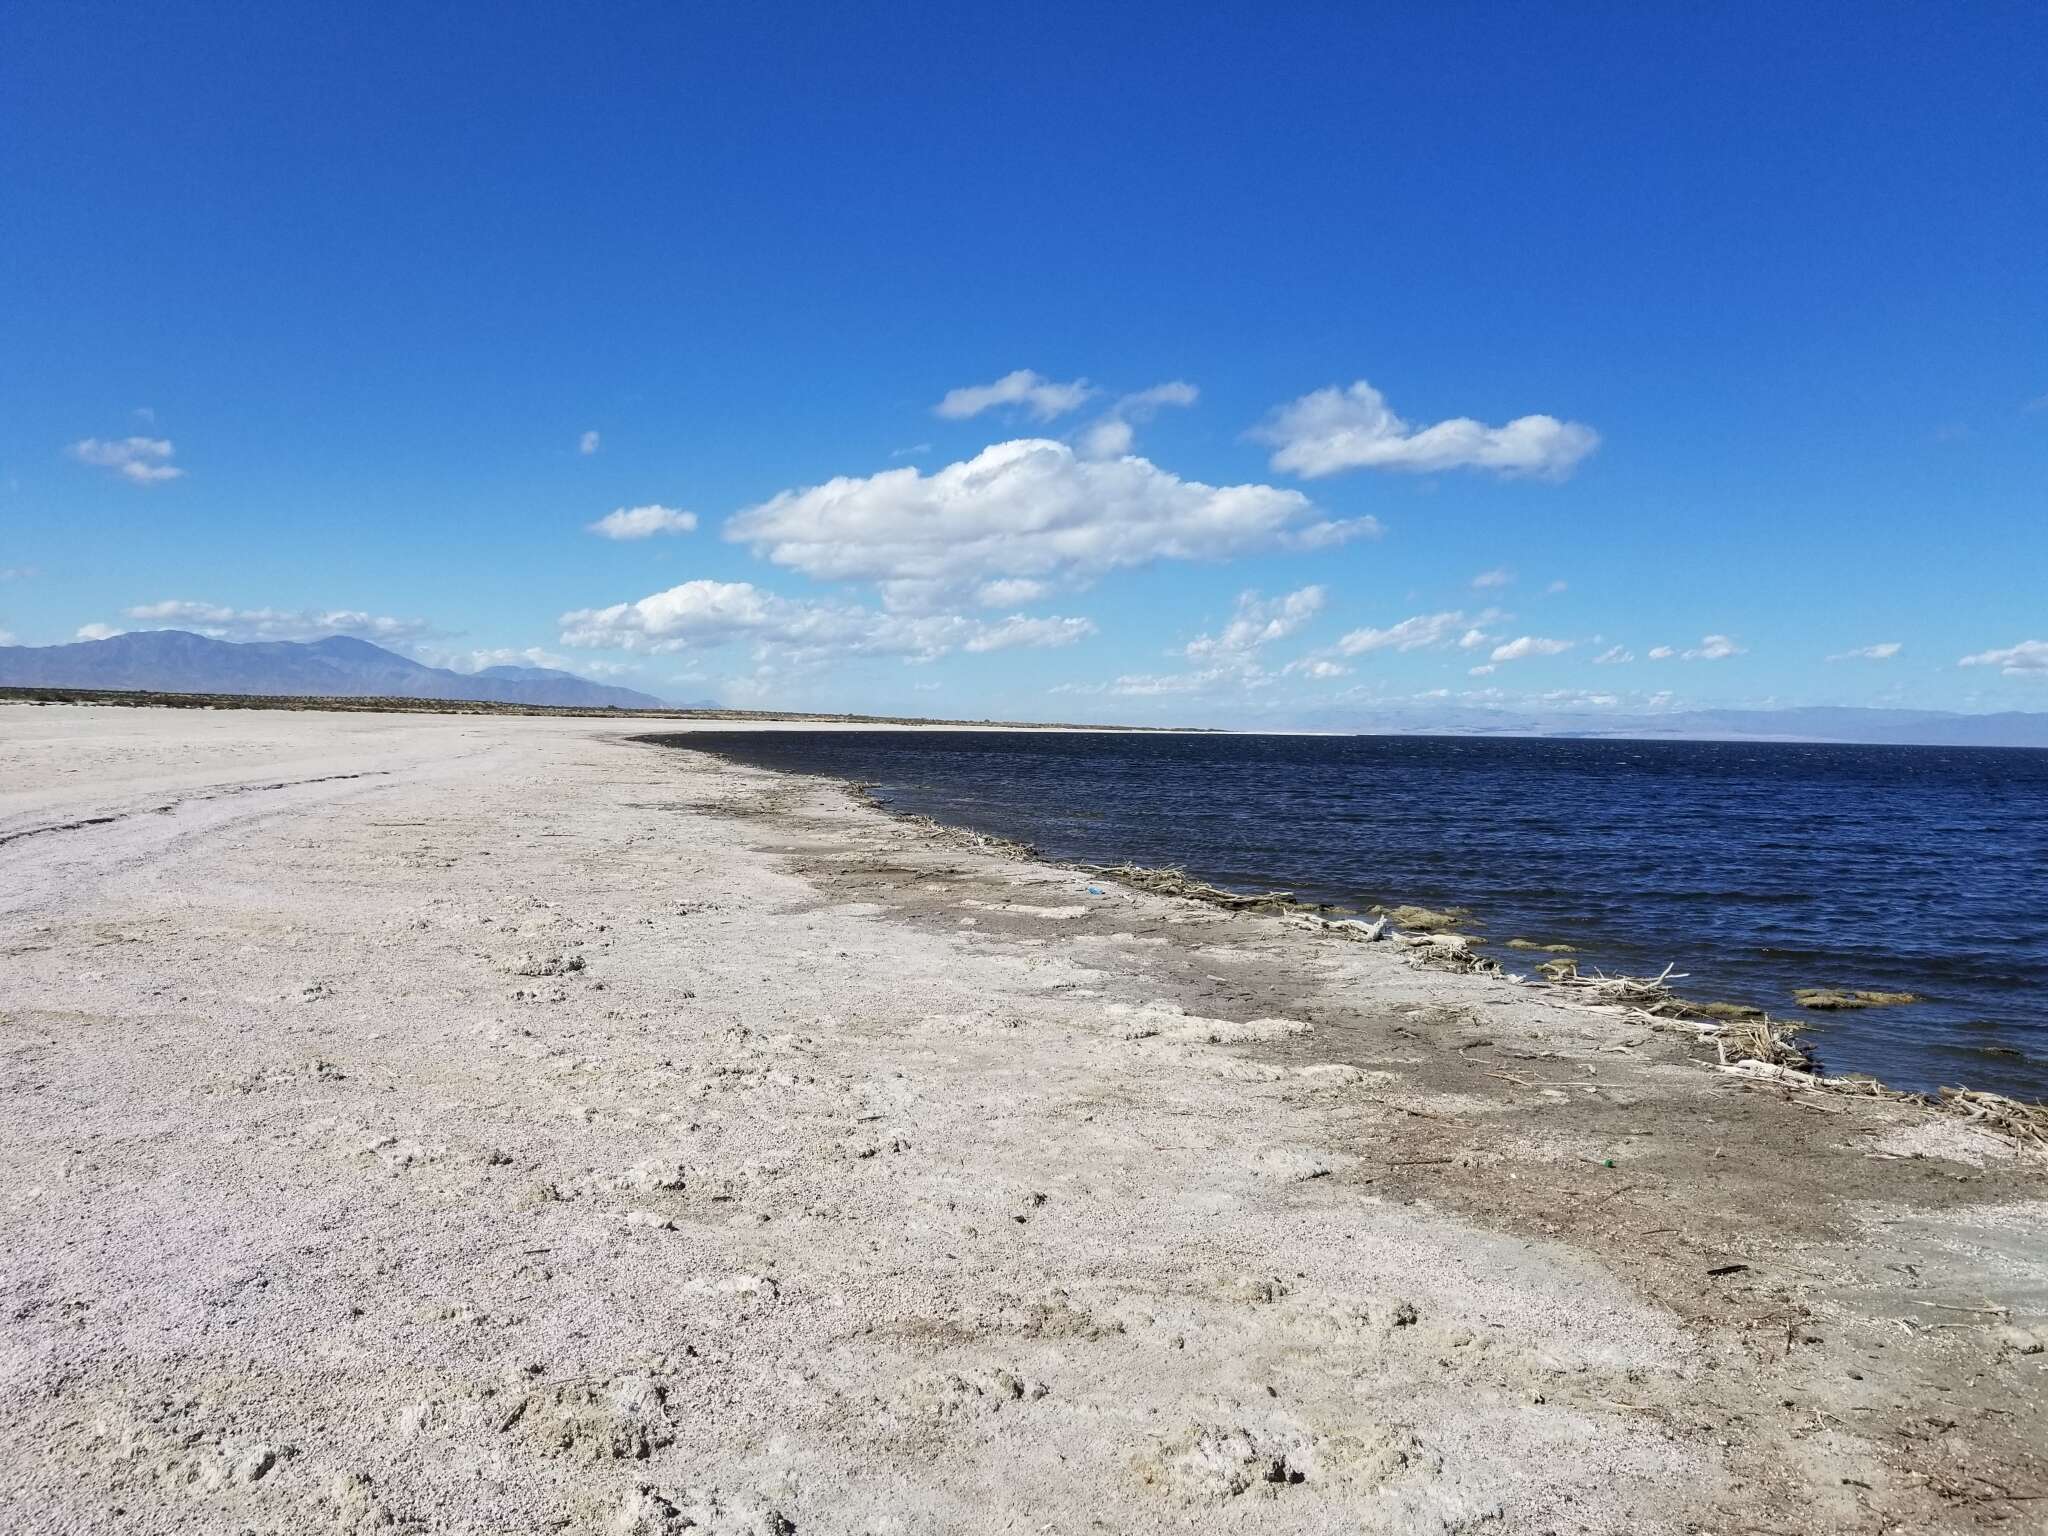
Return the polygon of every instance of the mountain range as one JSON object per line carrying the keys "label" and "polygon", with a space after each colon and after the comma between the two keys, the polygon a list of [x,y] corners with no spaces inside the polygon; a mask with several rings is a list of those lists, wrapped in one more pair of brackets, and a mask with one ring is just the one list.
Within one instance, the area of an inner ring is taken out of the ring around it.
{"label": "mountain range", "polygon": [[552,668],[496,665],[471,674],[429,666],[357,638],[337,635],[309,642],[276,641],[232,642],[180,630],[133,631],[106,639],[40,647],[0,646],[0,686],[58,687],[179,693],[419,698],[587,708],[653,709],[670,707],[663,700],[635,690],[601,684]]}

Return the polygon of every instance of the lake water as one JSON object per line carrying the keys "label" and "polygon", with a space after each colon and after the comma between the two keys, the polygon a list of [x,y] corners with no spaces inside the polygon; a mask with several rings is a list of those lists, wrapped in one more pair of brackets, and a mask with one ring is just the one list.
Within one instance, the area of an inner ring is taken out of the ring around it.
{"label": "lake water", "polygon": [[[1580,964],[1641,975],[1675,963],[1688,996],[1748,1002],[1807,1020],[1824,1066],[1922,1090],[1953,1082],[2039,1099],[2048,1091],[2048,751],[1739,742],[1638,742],[1492,738],[850,731],[699,734],[667,740],[750,764],[873,781],[889,806],[1028,842],[1056,861],[1177,865],[1226,888],[1276,888],[1358,909],[1377,903],[1468,907],[1489,942],[1517,937],[1578,945]],[[1800,1014],[1791,989],[1813,985],[1913,992],[1922,1003],[1846,1014]],[[1531,963],[1500,950],[1512,970]]]}

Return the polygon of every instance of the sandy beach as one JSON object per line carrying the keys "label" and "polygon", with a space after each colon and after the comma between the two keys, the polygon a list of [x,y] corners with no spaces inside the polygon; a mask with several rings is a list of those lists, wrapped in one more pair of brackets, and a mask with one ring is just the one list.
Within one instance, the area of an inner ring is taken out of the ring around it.
{"label": "sandy beach", "polygon": [[633,740],[634,721],[0,706],[0,1372],[0,1529],[27,1532],[1683,1532],[1929,1532],[2048,1529],[2048,1165],[1931,1109],[1839,1095],[1823,1104],[1718,1074],[1695,1046],[1542,988],[1413,968],[1396,945],[1349,943],[1085,877],[886,816],[825,780],[768,774]]}

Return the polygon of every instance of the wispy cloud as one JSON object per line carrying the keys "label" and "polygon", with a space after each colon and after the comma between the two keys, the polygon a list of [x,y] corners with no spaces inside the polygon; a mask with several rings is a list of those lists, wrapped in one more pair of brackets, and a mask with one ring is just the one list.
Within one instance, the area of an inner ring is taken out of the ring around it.
{"label": "wispy cloud", "polygon": [[1594,664],[1603,665],[1622,664],[1632,662],[1636,659],[1634,653],[1622,645],[1614,645],[1593,659]]}
{"label": "wispy cloud", "polygon": [[1449,646],[1455,643],[1469,650],[1485,642],[1488,637],[1474,627],[1495,622],[1501,617],[1498,611],[1490,609],[1476,615],[1468,615],[1461,609],[1414,616],[1382,628],[1366,627],[1352,630],[1339,638],[1335,648],[1342,655],[1353,656],[1386,650],[1402,653]]}
{"label": "wispy cloud", "polygon": [[1651,648],[1647,653],[1650,660],[1659,661],[1676,657],[1684,661],[1715,661],[1746,653],[1746,649],[1729,636],[1721,634],[1711,634],[1703,637],[1698,646],[1682,650],[1670,645],[1661,645]]}
{"label": "wispy cloud", "polygon": [[425,620],[376,615],[360,610],[287,610],[272,608],[238,609],[224,605],[184,600],[167,600],[125,609],[126,617],[146,625],[187,629],[216,638],[239,640],[305,640],[339,634],[381,643],[405,642],[434,634],[433,627]]}
{"label": "wispy cloud", "polygon": [[1024,605],[1042,600],[1050,594],[1051,588],[1044,582],[1028,578],[1005,578],[982,583],[976,590],[974,597],[977,605],[986,608],[1000,608]]}
{"label": "wispy cloud", "polygon": [[1746,653],[1746,649],[1729,636],[1720,634],[1711,634],[1704,637],[1699,646],[1685,650],[1682,654],[1682,659],[1688,661],[1715,661]]}
{"label": "wispy cloud", "polygon": [[1261,648],[1294,634],[1322,610],[1326,597],[1325,588],[1313,584],[1270,601],[1249,590],[1238,597],[1233,619],[1216,634],[1205,634],[1188,643],[1183,653],[1192,661],[1216,661],[1248,657]]}
{"label": "wispy cloud", "polygon": [[949,391],[932,410],[943,419],[968,419],[991,409],[1012,405],[1022,407],[1034,420],[1047,421],[1077,409],[1099,392],[1084,379],[1063,383],[1054,381],[1030,369],[1018,369],[989,384],[956,388]]}
{"label": "wispy cloud", "polygon": [[2048,678],[2048,641],[2027,640],[2006,648],[1989,650],[1961,658],[1959,666],[1997,666],[2006,677]]}
{"label": "wispy cloud", "polygon": [[1476,590],[1502,589],[1514,582],[1515,574],[1505,567],[1497,567],[1480,573],[1471,579],[1470,586]]}
{"label": "wispy cloud", "polygon": [[578,453],[584,456],[596,455],[601,449],[601,435],[598,430],[585,430],[579,438]]}
{"label": "wispy cloud", "polygon": [[131,483],[142,485],[156,484],[182,477],[185,471],[171,462],[175,453],[174,443],[168,439],[132,436],[124,439],[82,439],[68,446],[68,454],[79,462],[109,470]]}
{"label": "wispy cloud", "polygon": [[697,528],[698,519],[695,513],[654,504],[618,509],[585,526],[588,531],[610,540],[621,541],[641,540],[661,535],[689,533]]}
{"label": "wispy cloud", "polygon": [[1852,660],[1888,660],[1898,655],[1903,647],[1903,643],[1894,641],[1874,644],[1827,656],[1826,661],[1831,663]]}
{"label": "wispy cloud", "polygon": [[847,604],[786,598],[747,582],[689,581],[633,602],[567,612],[560,617],[562,645],[656,654],[711,648],[739,641],[753,642],[763,655],[784,663],[810,664],[849,656],[890,656],[929,661],[955,650],[986,652],[1019,647],[1045,648],[1071,645],[1096,631],[1088,618],[1011,616],[993,623],[951,614],[903,615]]}
{"label": "wispy cloud", "polygon": [[1535,657],[1554,656],[1573,649],[1575,642],[1559,639],[1525,635],[1494,647],[1489,660],[1497,664]]}
{"label": "wispy cloud", "polygon": [[1599,436],[1592,428],[1546,415],[1524,416],[1494,428],[1469,418],[1455,418],[1417,429],[1391,410],[1381,392],[1362,379],[1346,389],[1325,388],[1276,408],[1251,436],[1273,446],[1272,468],[1311,479],[1360,468],[1430,472],[1469,467],[1510,475],[1562,478],[1599,446]]}

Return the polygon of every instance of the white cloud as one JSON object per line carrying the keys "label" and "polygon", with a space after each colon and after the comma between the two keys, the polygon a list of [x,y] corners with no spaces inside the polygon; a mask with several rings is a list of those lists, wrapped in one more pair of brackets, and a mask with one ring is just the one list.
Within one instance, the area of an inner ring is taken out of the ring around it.
{"label": "white cloud", "polygon": [[784,598],[745,582],[730,583],[703,579],[690,581],[632,602],[562,614],[560,643],[576,648],[611,648],[656,655],[750,640],[781,660],[802,664],[843,656],[876,655],[928,661],[954,650],[989,651],[1021,646],[1067,646],[1095,631],[1093,622],[1084,618],[1030,618],[1018,614],[992,624],[948,614],[909,616],[850,605]]}
{"label": "white cloud", "polygon": [[990,384],[951,389],[934,408],[934,414],[947,419],[967,419],[998,406],[1021,405],[1036,420],[1047,421],[1076,409],[1099,391],[1082,379],[1060,384],[1029,369],[1016,370]]}
{"label": "white cloud", "polygon": [[1884,642],[1853,649],[1825,657],[1826,661],[1833,662],[1862,659],[1869,660],[1888,660],[1898,655],[1903,647],[1902,642]]}
{"label": "white cloud", "polygon": [[640,540],[664,534],[677,534],[691,532],[699,525],[695,513],[652,504],[631,508],[620,508],[587,525],[586,530],[615,541]]}
{"label": "white cloud", "polygon": [[39,574],[38,568],[30,566],[9,566],[0,568],[0,582],[31,579]]}
{"label": "white cloud", "polygon": [[1282,670],[1285,675],[1302,675],[1314,680],[1326,680],[1348,675],[1352,669],[1334,661],[1316,657],[1304,657],[1288,663]]}
{"label": "white cloud", "polygon": [[1032,617],[1018,614],[979,628],[964,643],[964,649],[973,654],[1013,648],[1058,648],[1071,645],[1096,632],[1094,621],[1081,617]]}
{"label": "white cloud", "polygon": [[1477,590],[1498,589],[1510,585],[1515,579],[1514,573],[1506,568],[1496,568],[1483,572],[1473,578],[1470,583],[1471,587]]}
{"label": "white cloud", "polygon": [[1175,380],[1122,396],[1101,418],[1082,433],[1079,441],[1082,454],[1091,459],[1115,458],[1131,452],[1134,440],[1134,424],[1146,422],[1162,407],[1186,408],[1194,405],[1199,397],[1198,388],[1184,381]]}
{"label": "white cloud", "polygon": [[172,440],[133,436],[119,440],[84,439],[70,445],[68,453],[82,463],[109,469],[132,483],[148,485],[180,478],[186,472],[171,462],[175,452]]}
{"label": "white cloud", "polygon": [[1039,601],[1049,595],[1051,588],[1044,582],[1026,578],[1007,578],[982,583],[975,591],[975,600],[978,605],[987,608],[1011,607]]}
{"label": "white cloud", "polygon": [[1094,423],[1083,431],[1079,439],[1079,448],[1084,457],[1096,460],[1118,458],[1130,452],[1135,442],[1135,432],[1131,423],[1118,416],[1108,416]]}
{"label": "white cloud", "polygon": [[1668,659],[1677,654],[1674,648],[1668,645],[1662,645],[1651,648],[1647,654],[1652,661]]}
{"label": "white cloud", "polygon": [[10,631],[0,628],[0,646],[11,646],[17,643],[17,637]]}
{"label": "white cloud", "polygon": [[1389,409],[1381,392],[1362,379],[1345,391],[1331,386],[1276,408],[1251,436],[1273,446],[1272,468],[1312,479],[1359,467],[1428,472],[1464,467],[1485,469],[1500,474],[1563,478],[1600,443],[1592,428],[1545,415],[1522,416],[1498,428],[1467,418],[1455,418],[1416,429]]}
{"label": "white cloud", "polygon": [[1615,645],[1593,659],[1594,664],[1601,665],[1628,663],[1636,659],[1634,653],[1621,645]]}
{"label": "white cloud", "polygon": [[595,677],[609,677],[637,671],[637,667],[630,664],[595,660],[573,660],[537,646],[520,648],[501,647],[472,649],[466,652],[418,652],[420,658],[431,664],[469,673],[479,672],[488,667],[508,665],[534,667],[573,672]]}
{"label": "white cloud", "polygon": [[1495,663],[1509,662],[1535,656],[1551,656],[1560,654],[1573,648],[1575,642],[1551,638],[1525,635],[1497,646],[1490,654],[1490,660]]}
{"label": "white cloud", "polygon": [[1236,694],[1271,683],[1271,676],[1256,668],[1247,669],[1225,666],[1175,674],[1126,674],[1106,683],[1070,683],[1057,685],[1049,691],[1055,694],[1108,695],[1123,697],[1156,697],[1182,695],[1225,693]]}
{"label": "white cloud", "polygon": [[1997,666],[2006,677],[2048,677],[2048,641],[2028,640],[2007,648],[1990,650],[1964,657],[1957,663],[1962,666]]}
{"label": "white cloud", "polygon": [[1563,579],[1555,579],[1548,583],[1545,589],[1546,595],[1557,595],[1568,591],[1568,582]]}
{"label": "white cloud", "polygon": [[1745,649],[1727,635],[1711,634],[1704,637],[1698,647],[1688,649],[1682,653],[1682,659],[1689,661],[1714,661],[1745,653]]}
{"label": "white cloud", "polygon": [[[1502,615],[1490,609],[1476,615],[1455,610],[1411,617],[1386,628],[1361,628],[1348,632],[1337,641],[1336,648],[1342,655],[1353,656],[1388,649],[1403,653],[1458,644],[1463,645],[1472,625],[1482,625],[1497,621]],[[1485,640],[1484,634],[1464,647],[1469,649]]]}
{"label": "white cloud", "polygon": [[1199,636],[1184,648],[1190,660],[1223,660],[1236,657],[1248,657],[1259,648],[1294,634],[1323,608],[1326,596],[1325,588],[1313,584],[1276,599],[1264,600],[1255,591],[1240,594],[1232,620],[1217,634]]}
{"label": "white cloud", "polygon": [[168,600],[125,609],[126,617],[145,623],[190,630],[215,638],[238,640],[304,640],[339,634],[381,643],[402,642],[433,633],[427,621],[374,615],[358,610],[280,610],[269,608],[239,610],[221,605],[181,600]]}
{"label": "white cloud", "polygon": [[893,450],[889,453],[891,458],[902,458],[919,456],[931,452],[933,445],[928,442],[921,442]]}
{"label": "white cloud", "polygon": [[96,641],[114,638],[128,631],[100,622],[92,622],[81,626],[76,630],[74,638],[78,641]]}
{"label": "white cloud", "polygon": [[1338,547],[1355,539],[1364,538],[1377,539],[1383,535],[1385,529],[1374,516],[1366,515],[1348,519],[1322,521],[1280,534],[1280,543],[1285,548],[1297,551],[1314,551]]}
{"label": "white cloud", "polygon": [[579,439],[578,450],[581,455],[590,456],[598,453],[601,446],[601,434],[596,430],[587,430],[582,433]]}
{"label": "white cloud", "polygon": [[1485,676],[1493,674],[1497,669],[1496,665],[1492,663],[1485,663],[1468,668],[1469,675],[1476,676]]}
{"label": "white cloud", "polygon": [[1084,579],[1161,559],[1214,560],[1279,543],[1314,508],[1299,492],[1255,484],[1220,488],[1180,478],[1139,457],[1089,462],[1064,444],[1043,438],[1002,442],[927,475],[910,466],[788,491],[732,517],[725,537],[749,544],[757,555],[823,580],[869,580],[882,584],[893,608],[936,604],[951,593],[994,579]]}
{"label": "white cloud", "polygon": [[1474,627],[1466,630],[1457,643],[1459,649],[1473,650],[1489,643],[1492,637],[1480,628]]}

